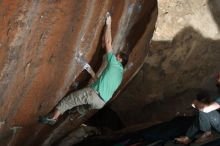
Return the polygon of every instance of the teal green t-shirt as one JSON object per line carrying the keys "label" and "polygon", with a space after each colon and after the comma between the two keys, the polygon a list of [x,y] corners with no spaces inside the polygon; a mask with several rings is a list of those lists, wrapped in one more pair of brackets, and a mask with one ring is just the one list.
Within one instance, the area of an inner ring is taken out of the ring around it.
{"label": "teal green t-shirt", "polygon": [[113,94],[119,86],[122,80],[123,76],[123,67],[121,63],[116,60],[116,56],[111,52],[107,54],[107,59],[108,63],[106,67],[103,72],[102,72],[100,77],[98,78],[96,82],[91,85],[92,88],[98,92],[99,92],[100,96],[107,102],[112,96]]}

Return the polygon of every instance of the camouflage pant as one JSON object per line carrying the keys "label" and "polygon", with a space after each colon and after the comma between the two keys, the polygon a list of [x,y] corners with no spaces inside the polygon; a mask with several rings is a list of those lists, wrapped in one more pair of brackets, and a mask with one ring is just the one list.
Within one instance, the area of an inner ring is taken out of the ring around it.
{"label": "camouflage pant", "polygon": [[62,114],[66,111],[75,107],[77,107],[81,105],[89,105],[90,109],[99,109],[103,107],[105,103],[97,94],[96,91],[89,87],[87,87],[72,93],[65,97],[60,101],[56,107],[61,114]]}

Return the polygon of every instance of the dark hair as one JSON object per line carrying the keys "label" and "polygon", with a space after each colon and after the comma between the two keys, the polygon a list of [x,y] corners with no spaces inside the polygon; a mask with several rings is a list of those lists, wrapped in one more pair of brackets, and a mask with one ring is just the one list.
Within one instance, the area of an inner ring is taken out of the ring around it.
{"label": "dark hair", "polygon": [[129,56],[128,58],[128,55],[123,52],[120,52],[118,53],[122,59],[122,62],[121,62],[123,66],[124,68],[126,64],[127,64]]}
{"label": "dark hair", "polygon": [[196,99],[201,102],[206,104],[210,104],[212,101],[210,95],[210,93],[208,91],[204,90],[202,91],[201,91],[196,95]]}
{"label": "dark hair", "polygon": [[216,83],[216,87],[219,88],[220,88],[220,83]]}

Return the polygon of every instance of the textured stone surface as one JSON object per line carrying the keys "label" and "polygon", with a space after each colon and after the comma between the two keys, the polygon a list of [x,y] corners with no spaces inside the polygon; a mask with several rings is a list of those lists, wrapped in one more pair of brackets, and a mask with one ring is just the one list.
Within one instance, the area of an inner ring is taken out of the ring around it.
{"label": "textured stone surface", "polygon": [[129,54],[130,60],[126,69],[124,81],[120,89],[131,79],[143,63],[154,29],[155,23],[157,16],[157,5],[155,0],[62,0],[10,0],[0,0],[0,125],[0,145],[6,146],[7,145],[27,146],[40,145],[51,145],[79,125],[82,121],[74,121],[73,125],[68,119],[54,127],[43,126],[37,123],[38,116],[48,113],[69,90],[72,84],[81,86],[86,85],[90,77],[77,62],[77,57],[80,53],[97,72],[100,68],[103,52],[101,45],[106,12],[111,11],[113,20],[112,29],[114,51],[123,50]]}
{"label": "textured stone surface", "polygon": [[216,0],[159,0],[158,5],[159,9],[156,27],[152,42],[152,46],[146,58],[145,63],[139,72],[119,98],[113,102],[111,106],[119,115],[126,125],[130,125],[145,122],[151,125],[156,122],[160,122],[171,118],[177,114],[191,113],[192,109],[190,106],[191,101],[197,91],[201,88],[210,90],[214,96],[217,94],[217,90],[215,86],[217,73],[220,69],[220,20],[220,1]]}

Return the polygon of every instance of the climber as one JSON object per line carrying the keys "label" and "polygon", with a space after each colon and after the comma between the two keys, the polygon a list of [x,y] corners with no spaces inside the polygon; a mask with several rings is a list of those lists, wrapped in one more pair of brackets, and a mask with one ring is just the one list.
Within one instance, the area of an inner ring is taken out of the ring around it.
{"label": "climber", "polygon": [[56,122],[59,116],[63,114],[66,111],[75,107],[77,107],[81,105],[89,105],[90,109],[98,109],[102,108],[105,104],[113,95],[113,94],[119,86],[122,80],[123,76],[123,68],[127,64],[128,60],[128,56],[125,53],[121,52],[117,53],[117,55],[113,54],[112,44],[111,29],[111,17],[109,13],[107,13],[106,24],[104,40],[105,42],[105,46],[107,54],[107,65],[103,72],[101,74],[99,78],[92,84],[82,89],[72,93],[62,99],[54,109],[54,110],[50,115],[44,116],[40,116],[39,118],[39,122],[45,124],[54,125]]}
{"label": "climber", "polygon": [[201,136],[196,140],[194,141],[197,143],[203,142],[212,138],[213,134],[212,136],[211,128],[215,129],[218,132],[220,132],[220,113],[217,111],[216,110],[220,108],[220,97],[218,98],[213,102],[212,101],[208,92],[207,91],[203,91],[198,94],[197,95],[196,99],[193,101],[192,106],[197,109],[199,110],[199,112],[195,119],[195,120],[192,125],[188,130],[186,134],[186,136],[183,136],[175,139],[176,142],[179,143],[187,145],[193,141],[196,135],[199,131],[203,132]]}

